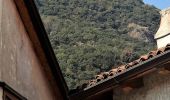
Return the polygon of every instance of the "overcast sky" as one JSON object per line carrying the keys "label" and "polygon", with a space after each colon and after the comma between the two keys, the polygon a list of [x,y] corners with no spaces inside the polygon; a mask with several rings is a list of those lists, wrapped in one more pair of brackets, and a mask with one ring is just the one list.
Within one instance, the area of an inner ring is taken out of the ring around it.
{"label": "overcast sky", "polygon": [[160,9],[164,9],[170,7],[170,0],[144,0],[144,2],[148,4],[153,5]]}

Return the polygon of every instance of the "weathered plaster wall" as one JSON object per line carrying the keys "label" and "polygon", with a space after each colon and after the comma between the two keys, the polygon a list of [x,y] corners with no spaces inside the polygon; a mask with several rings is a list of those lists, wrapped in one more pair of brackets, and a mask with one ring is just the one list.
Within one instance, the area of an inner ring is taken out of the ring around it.
{"label": "weathered plaster wall", "polygon": [[15,90],[30,100],[57,100],[57,99],[53,94],[51,87],[46,77],[39,61],[37,58],[33,48],[26,31],[25,30],[22,22],[16,8],[14,3],[13,0],[0,0],[0,81],[4,81],[5,82]]}
{"label": "weathered plaster wall", "polygon": [[0,86],[0,100],[3,100],[3,90]]}
{"label": "weathered plaster wall", "polygon": [[151,74],[144,77],[144,87],[143,87],[139,89],[132,90],[131,92],[127,93],[122,92],[121,89],[115,89],[114,91],[113,100],[170,100],[170,74],[162,75],[164,74],[158,74],[156,71],[155,73],[151,73]]}
{"label": "weathered plaster wall", "polygon": [[[165,37],[158,39],[157,40],[157,47],[160,48],[164,47],[168,44],[170,43],[170,34]],[[169,31],[169,33],[170,33],[170,32]]]}
{"label": "weathered plaster wall", "polygon": [[[170,35],[167,34],[169,34],[170,32],[170,8],[163,10],[159,13],[161,13],[161,21],[160,26],[156,34],[155,33],[155,37],[157,40],[157,44],[158,48],[165,47],[169,42],[170,44]],[[161,37],[162,37],[164,37],[162,39]],[[156,38],[160,38],[160,39],[158,39]],[[165,37],[162,36],[165,36],[167,37]],[[166,35],[168,35],[168,36],[166,36]]]}

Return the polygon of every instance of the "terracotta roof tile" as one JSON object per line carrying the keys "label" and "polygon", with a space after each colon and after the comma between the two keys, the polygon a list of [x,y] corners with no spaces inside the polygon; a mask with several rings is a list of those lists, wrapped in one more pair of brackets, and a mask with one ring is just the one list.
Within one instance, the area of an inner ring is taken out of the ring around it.
{"label": "terracotta roof tile", "polygon": [[165,48],[164,52],[165,51],[166,51],[170,50],[170,44],[168,44]]}
{"label": "terracotta roof tile", "polygon": [[150,52],[146,55],[142,55],[139,59],[135,60],[132,62],[128,63],[124,65],[122,65],[116,68],[114,68],[107,72],[102,72],[101,74],[97,75],[96,75],[95,79],[91,80],[87,83],[85,83],[82,85],[82,89],[87,88],[87,87],[95,85],[95,84],[108,78],[109,77],[113,77],[119,73],[125,72],[126,70],[132,67],[133,67],[138,64],[142,62],[146,61],[151,58],[153,58],[153,57],[163,53],[164,52],[170,50],[170,45],[169,43],[166,47],[158,49],[159,50],[155,50]]}
{"label": "terracotta roof tile", "polygon": [[148,59],[149,59],[157,55],[157,52],[155,51],[151,51],[148,55]]}
{"label": "terracotta roof tile", "polygon": [[140,63],[142,61],[146,61],[148,59],[148,55],[142,55],[140,58]]}
{"label": "terracotta roof tile", "polygon": [[109,72],[109,76],[113,76],[117,73],[117,69],[115,68],[116,69],[111,69]]}
{"label": "terracotta roof tile", "polygon": [[121,65],[123,66],[119,66],[117,69],[117,73],[120,73],[125,71],[126,70],[125,65]]}

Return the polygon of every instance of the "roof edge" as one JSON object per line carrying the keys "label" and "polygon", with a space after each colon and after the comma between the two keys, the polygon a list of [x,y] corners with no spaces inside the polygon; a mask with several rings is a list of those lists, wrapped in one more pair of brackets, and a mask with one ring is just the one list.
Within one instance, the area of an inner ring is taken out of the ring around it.
{"label": "roof edge", "polygon": [[[42,56],[38,56],[40,60],[41,59],[43,58],[43,60],[47,61],[49,68],[52,73],[52,77],[55,79],[55,83],[58,85],[59,91],[60,91],[62,96],[64,100],[68,100],[68,88],[63,76],[60,68],[58,63],[51,45],[49,40],[47,34],[40,16],[38,11],[34,2],[34,0],[14,0],[15,3],[24,25],[26,30],[28,34],[33,34],[34,36],[29,36],[30,38],[35,40],[36,41],[32,44],[35,44],[34,48],[38,49],[34,51],[36,51],[36,53],[39,53],[39,51],[37,50],[41,49],[44,54],[44,59]],[[30,33],[30,30],[34,30],[36,34]],[[35,35],[36,38],[34,38]],[[26,23],[27,21],[28,23]],[[27,24],[29,23],[29,25]]]}
{"label": "roof edge", "polygon": [[112,90],[112,89],[117,87],[123,82],[125,82],[131,79],[134,79],[137,75],[141,74],[142,74],[141,76],[140,77],[144,76],[144,74],[141,73],[143,73],[148,71],[149,73],[150,71],[153,72],[151,70],[163,67],[163,66],[160,65],[167,63],[165,62],[170,61],[170,51],[167,51],[154,57],[149,59],[149,60],[143,62],[139,64],[134,66],[135,67],[130,68],[126,71],[122,73],[120,73],[117,75],[106,80],[104,80],[100,82],[93,86],[85,88],[85,89],[79,91],[79,93],[77,93],[70,95],[71,100],[79,100],[81,98],[87,98],[93,96],[95,94],[105,93],[106,92]]}

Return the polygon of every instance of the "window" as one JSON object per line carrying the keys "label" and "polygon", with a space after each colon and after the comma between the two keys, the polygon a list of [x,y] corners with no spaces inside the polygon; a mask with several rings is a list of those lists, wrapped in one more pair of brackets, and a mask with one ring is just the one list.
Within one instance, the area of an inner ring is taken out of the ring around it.
{"label": "window", "polygon": [[4,95],[3,93],[4,99],[2,100],[20,100],[20,99],[6,91],[4,91]]}
{"label": "window", "polygon": [[7,83],[0,82],[0,100],[27,100],[27,99],[18,93],[6,84]]}
{"label": "window", "polygon": [[13,100],[11,99],[7,96],[6,95],[4,100]]}

